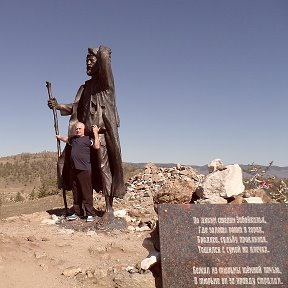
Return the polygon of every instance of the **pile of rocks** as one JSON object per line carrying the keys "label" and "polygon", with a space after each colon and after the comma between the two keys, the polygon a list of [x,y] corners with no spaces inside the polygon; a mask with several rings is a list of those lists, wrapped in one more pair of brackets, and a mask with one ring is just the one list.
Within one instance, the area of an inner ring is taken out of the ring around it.
{"label": "pile of rocks", "polygon": [[145,166],[144,171],[130,178],[126,183],[127,191],[125,198],[131,200],[143,197],[152,197],[155,211],[157,212],[157,206],[164,203],[179,204],[186,204],[190,203],[199,204],[220,204],[233,203],[237,204],[246,203],[268,203],[272,201],[263,190],[252,191],[246,190],[243,181],[242,169],[238,164],[224,165],[220,159],[214,159],[208,166],[209,175],[204,175],[191,167],[178,164],[174,167],[168,168],[159,167],[152,163],[149,163]]}
{"label": "pile of rocks", "polygon": [[220,159],[214,159],[208,166],[209,175],[204,175],[191,167],[178,164],[174,167],[170,168],[159,167],[152,163],[149,163],[145,166],[144,171],[130,178],[126,183],[127,189],[127,193],[125,197],[128,200],[139,199],[145,197],[152,197],[155,211],[157,212],[157,206],[164,203],[179,204],[186,204],[190,203],[197,204],[222,204],[231,203],[235,204],[250,203],[271,203],[272,200],[263,189],[246,190],[243,181],[242,169],[238,164],[224,165]]}
{"label": "pile of rocks", "polygon": [[148,196],[148,195],[153,197],[153,201],[155,205],[163,203],[190,203],[192,195],[205,176],[189,166],[185,166],[178,164],[174,167],[170,168],[157,167],[154,163],[148,163],[145,167],[144,171],[130,178],[127,182],[127,197],[141,193]]}

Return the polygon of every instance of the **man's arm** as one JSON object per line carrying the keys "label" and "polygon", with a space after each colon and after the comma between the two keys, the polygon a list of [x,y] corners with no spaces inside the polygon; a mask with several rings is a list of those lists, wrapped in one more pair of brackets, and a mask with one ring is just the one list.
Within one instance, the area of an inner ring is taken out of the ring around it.
{"label": "man's arm", "polygon": [[94,136],[94,141],[93,148],[97,150],[98,149],[100,148],[100,144],[99,133],[98,133],[100,129],[101,128],[96,125],[93,125],[92,128]]}
{"label": "man's arm", "polygon": [[56,138],[61,141],[67,143],[69,143],[69,138],[66,136],[56,135]]}

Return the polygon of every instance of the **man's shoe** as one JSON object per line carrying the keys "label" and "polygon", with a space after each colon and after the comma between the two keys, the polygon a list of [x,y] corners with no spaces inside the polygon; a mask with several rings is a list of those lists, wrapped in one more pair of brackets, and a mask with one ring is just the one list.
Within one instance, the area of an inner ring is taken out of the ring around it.
{"label": "man's shoe", "polygon": [[94,217],[92,216],[87,216],[86,222],[93,222],[94,221]]}
{"label": "man's shoe", "polygon": [[71,215],[66,217],[66,220],[71,221],[78,220],[79,218],[79,216],[75,214],[73,214]]}

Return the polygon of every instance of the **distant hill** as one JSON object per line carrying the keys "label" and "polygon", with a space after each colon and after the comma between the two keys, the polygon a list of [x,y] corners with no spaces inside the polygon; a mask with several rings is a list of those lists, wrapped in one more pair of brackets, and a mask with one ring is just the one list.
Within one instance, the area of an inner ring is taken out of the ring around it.
{"label": "distant hill", "polygon": [[[0,202],[13,201],[21,201],[27,199],[32,199],[56,194],[60,192],[57,188],[56,181],[57,177],[56,172],[57,153],[55,152],[44,151],[39,153],[25,153],[4,157],[0,157]],[[123,162],[124,178],[125,182],[131,177],[139,173],[144,168],[147,163],[127,163]],[[288,167],[271,166],[265,176],[271,175],[283,179],[288,179]],[[192,165],[184,165],[192,167],[202,174],[206,175],[208,172],[207,165],[202,166]],[[243,170],[243,174],[244,178],[249,178],[252,174],[247,174],[245,171],[251,170],[251,165],[240,165]],[[175,163],[153,163],[159,167],[169,168],[178,165]],[[267,167],[261,166],[256,166],[259,171],[263,170]]]}
{"label": "distant hill", "polygon": [[[44,151],[39,153],[23,153],[15,155],[3,157],[0,157],[0,205],[4,202],[15,201],[32,200],[36,198],[42,198],[51,195],[57,194],[60,192],[57,188],[57,153],[55,152]],[[124,173],[124,180],[127,181],[132,176],[139,173],[144,166],[131,163],[123,163]]]}
{"label": "distant hill", "polygon": [[[271,166],[268,170],[264,175],[267,176],[273,176],[282,179],[288,179],[288,167]],[[245,171],[248,171],[251,166],[249,165],[240,165],[242,169],[244,172],[244,178],[247,173],[245,173]],[[264,172],[266,167],[261,165],[259,166],[258,167],[260,172]]]}
{"label": "distant hill", "polygon": [[26,153],[0,158],[0,202],[15,201],[21,201],[25,199],[32,199],[40,197],[44,197],[50,194],[51,195],[58,193],[58,189],[56,187],[56,163],[57,155],[53,152],[43,152],[39,153]]}
{"label": "distant hill", "polygon": [[[283,179],[288,179],[288,167],[271,166],[267,172],[266,172],[265,176],[272,176]],[[200,166],[198,165],[184,165],[186,166],[190,166],[202,174],[206,175],[209,173],[207,165]],[[248,173],[244,171],[248,171],[251,167],[251,165],[240,164],[241,169],[242,168],[244,177],[250,177],[248,176],[254,173]],[[169,168],[174,167],[178,164],[176,163],[153,163],[157,166],[166,168],[165,167]],[[144,166],[148,163],[128,163],[130,164],[136,166],[134,167],[144,168]],[[259,170],[259,171],[263,171],[266,167],[262,165],[259,165],[255,164]]]}

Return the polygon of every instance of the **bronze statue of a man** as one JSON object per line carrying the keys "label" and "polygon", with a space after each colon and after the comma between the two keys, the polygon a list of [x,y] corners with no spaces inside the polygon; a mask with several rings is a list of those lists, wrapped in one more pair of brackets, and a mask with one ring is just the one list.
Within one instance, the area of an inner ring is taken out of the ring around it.
{"label": "bronze statue of a man", "polygon": [[[49,108],[55,108],[60,111],[62,116],[67,115],[71,115],[69,122],[68,136],[73,136],[73,128],[76,122],[81,122],[85,124],[85,134],[93,136],[92,125],[96,124],[99,128],[99,136],[101,145],[100,149],[91,151],[92,178],[93,188],[98,192],[102,191],[105,197],[106,209],[103,217],[109,220],[113,215],[113,197],[122,197],[125,193],[125,189],[121,156],[121,150],[118,129],[120,123],[115,100],[115,93],[114,80],[111,65],[111,49],[102,45],[98,48],[88,48],[88,53],[86,59],[86,74],[92,78],[80,86],[73,104],[58,104],[55,98],[48,101]],[[69,160],[69,148],[66,146],[64,150],[65,158],[63,173],[63,188],[67,190],[71,190],[69,180],[70,169]]]}

